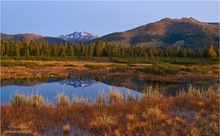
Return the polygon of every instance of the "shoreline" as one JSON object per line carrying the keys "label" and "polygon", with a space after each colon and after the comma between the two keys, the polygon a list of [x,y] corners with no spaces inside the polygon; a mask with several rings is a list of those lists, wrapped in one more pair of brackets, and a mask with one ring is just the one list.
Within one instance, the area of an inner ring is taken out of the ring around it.
{"label": "shoreline", "polygon": [[[144,80],[161,81],[215,81],[219,81],[219,74],[217,73],[209,73],[205,74],[182,71],[181,71],[176,74],[161,74],[145,73],[138,71],[135,70],[136,67],[132,67],[132,68],[125,71],[122,71],[118,70],[112,71],[112,66],[127,66],[127,64],[121,63],[98,62],[78,61],[24,61],[18,61],[21,62],[30,62],[35,64],[37,65],[32,67],[20,66],[1,66],[1,79],[7,79],[14,78],[12,79],[31,78],[56,77],[63,77],[80,76],[84,75],[85,76],[116,76],[121,77],[119,76],[137,77]],[[152,65],[150,64],[135,64],[136,66],[141,67],[147,67]],[[97,68],[91,68],[84,66],[87,65],[100,66]]]}
{"label": "shoreline", "polygon": [[20,73],[15,73],[8,75],[3,75],[2,77],[2,70],[1,73],[1,80],[8,79],[14,79],[37,78],[44,78],[49,77],[53,78],[60,77],[69,77],[86,76],[108,76],[127,77],[137,77],[144,80],[159,81],[166,81],[168,82],[176,80],[174,81],[178,82],[185,81],[191,82],[189,81],[219,81],[219,77],[218,75],[202,74],[189,73],[185,74],[179,74],[175,75],[171,74],[165,74],[161,75],[144,73],[119,73],[121,72],[114,73],[107,71],[101,71],[101,72],[93,70],[87,71],[82,71],[76,71],[76,73],[64,73],[46,74],[44,75],[39,73],[38,75],[31,73],[23,75],[18,74]]}

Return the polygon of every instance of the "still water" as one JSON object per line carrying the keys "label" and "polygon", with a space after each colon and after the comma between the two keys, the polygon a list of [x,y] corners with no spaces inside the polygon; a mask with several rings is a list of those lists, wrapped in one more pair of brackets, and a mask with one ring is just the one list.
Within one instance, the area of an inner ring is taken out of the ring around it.
{"label": "still water", "polygon": [[48,78],[26,79],[7,79],[1,81],[1,104],[9,104],[15,93],[27,95],[38,94],[42,95],[46,100],[56,104],[56,97],[58,93],[63,93],[68,96],[72,100],[75,96],[80,98],[81,97],[85,98],[89,97],[93,100],[97,98],[100,92],[104,90],[107,94],[110,90],[117,90],[122,94],[130,92],[132,94],[140,97],[142,94],[141,92],[148,86],[152,86],[158,88],[160,92],[166,95],[176,95],[177,92],[183,89],[187,89],[187,87],[191,84],[202,87],[206,86],[210,83],[174,82],[163,82],[143,80],[136,77],[120,77],[92,76],[86,77],[80,76],[82,77],[77,77],[55,78]]}

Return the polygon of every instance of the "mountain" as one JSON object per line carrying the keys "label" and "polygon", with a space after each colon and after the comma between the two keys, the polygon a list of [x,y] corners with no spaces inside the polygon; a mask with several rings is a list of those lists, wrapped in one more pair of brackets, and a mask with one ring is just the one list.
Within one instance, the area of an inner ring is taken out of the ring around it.
{"label": "mountain", "polygon": [[58,37],[60,39],[71,42],[72,43],[73,43],[88,42],[94,39],[99,38],[98,36],[90,34],[91,33],[83,32],[75,32],[71,34],[65,34]]}
{"label": "mountain", "polygon": [[184,17],[186,18],[178,19],[174,19],[166,18],[159,21],[138,27],[124,32],[120,32],[109,34],[93,40],[94,42],[99,40],[104,42],[108,42],[114,44],[119,44],[123,45],[127,47],[132,46],[139,46],[152,47],[150,46],[156,47],[169,45],[178,46],[176,45],[182,46],[189,47],[193,48],[202,47],[213,45],[218,46],[219,42],[219,23],[207,23],[201,22],[191,17]]}
{"label": "mountain", "polygon": [[7,34],[1,33],[1,37],[5,39],[6,40],[22,40],[26,41],[35,40],[33,41],[45,40],[49,42],[50,43],[58,43],[56,44],[68,42],[74,43],[87,42],[88,42],[97,38],[98,38],[98,36],[90,34],[91,33],[83,32],[75,32],[71,34],[62,35],[58,37],[52,37],[46,36],[46,37],[39,35],[31,33],[21,34]]}
{"label": "mountain", "polygon": [[1,33],[1,37],[5,39],[6,40],[26,40],[24,41],[36,40],[42,38],[43,38],[43,36],[31,33],[21,34],[7,34]]}
{"label": "mountain", "polygon": [[31,33],[21,34],[7,34],[1,33],[1,38],[5,38],[4,39],[9,41],[14,40],[19,40],[30,41],[32,40],[37,41],[44,40],[49,42],[50,43],[57,43],[57,44],[61,43],[65,43],[66,41],[63,40],[58,38],[52,37],[46,37],[39,35]]}

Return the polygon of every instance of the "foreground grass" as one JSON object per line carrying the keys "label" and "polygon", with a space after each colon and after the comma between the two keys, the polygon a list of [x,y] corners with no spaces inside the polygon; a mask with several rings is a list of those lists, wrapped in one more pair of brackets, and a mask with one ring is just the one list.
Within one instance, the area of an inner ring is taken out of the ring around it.
{"label": "foreground grass", "polygon": [[105,92],[101,92],[95,103],[88,100],[90,99],[79,98],[75,98],[71,101],[68,97],[63,94],[59,94],[57,97],[57,105],[54,105],[45,101],[41,95],[26,96],[15,94],[15,97],[11,101],[11,105],[1,105],[1,133],[3,136],[16,128],[20,132],[28,132],[34,135],[65,135],[69,134],[88,135],[113,135],[117,136],[130,135],[159,135],[163,136],[168,135],[188,135],[192,136],[201,135],[219,136],[219,89],[215,89],[211,87],[205,91],[192,87],[191,87],[185,92],[181,92],[177,96],[168,98],[163,96],[156,90],[151,87],[145,89],[141,98],[138,98],[130,94],[121,94],[115,90],[111,90],[109,94],[105,94]]}

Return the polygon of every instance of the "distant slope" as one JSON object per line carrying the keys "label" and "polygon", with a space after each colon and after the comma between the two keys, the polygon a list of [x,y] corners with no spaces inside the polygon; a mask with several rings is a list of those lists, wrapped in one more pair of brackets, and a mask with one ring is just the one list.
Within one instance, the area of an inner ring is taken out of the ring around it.
{"label": "distant slope", "polygon": [[47,43],[57,43],[57,44],[61,43],[65,43],[66,41],[63,40],[58,38],[50,37],[46,37],[39,35],[30,33],[24,34],[7,34],[1,33],[1,38],[5,38],[4,39],[9,41],[12,40],[19,40],[30,41],[32,40],[36,41],[45,40],[49,42]]}
{"label": "distant slope", "polygon": [[4,38],[6,40],[26,40],[24,41],[36,40],[42,38],[43,38],[43,36],[30,33],[24,34],[7,34],[1,33],[1,38]]}
{"label": "distant slope", "polygon": [[37,41],[44,40],[49,42],[47,43],[51,43],[51,44],[55,43],[60,44],[60,43],[64,44],[66,41],[63,40],[58,38],[50,37],[45,37],[35,40]]}
{"label": "distant slope", "polygon": [[172,19],[166,18],[159,21],[142,26],[138,27],[134,29],[123,32],[109,34],[94,40],[92,41],[96,41],[100,40],[100,41],[112,43],[117,44],[121,44],[128,47],[129,46],[144,46],[148,47],[153,46],[155,47],[165,45],[177,45],[195,48],[207,46],[214,45],[218,46],[219,42],[219,27],[218,23],[204,23],[197,20],[191,17],[186,17],[188,18],[176,19]]}

